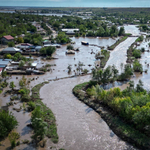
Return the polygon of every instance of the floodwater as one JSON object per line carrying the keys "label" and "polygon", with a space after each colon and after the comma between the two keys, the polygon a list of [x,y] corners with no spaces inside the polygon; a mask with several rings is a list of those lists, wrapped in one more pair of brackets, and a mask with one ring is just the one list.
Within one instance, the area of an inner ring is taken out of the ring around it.
{"label": "floodwater", "polygon": [[[48,61],[43,61],[39,59],[37,60],[38,66],[38,67],[42,67],[45,64],[56,64],[56,67],[52,67],[52,72],[45,75],[45,78],[50,79],[58,78],[63,77],[74,75],[78,72],[77,71],[76,69],[79,61],[83,63],[85,65],[81,68],[89,70],[90,73],[92,71],[90,70],[96,66],[94,65],[100,62],[95,59],[95,55],[99,50],[100,52],[100,48],[96,46],[86,46],[81,44],[81,41],[86,41],[90,43],[88,44],[92,44],[100,46],[104,46],[105,48],[115,43],[116,40],[111,38],[87,38],[89,37],[81,38],[83,37],[77,38],[73,37],[71,39],[76,43],[72,45],[75,47],[73,48],[79,48],[79,52],[75,52],[75,54],[67,55],[66,56],[66,51],[67,45],[63,45],[61,48],[57,49],[55,53],[52,56],[59,59],[56,59]],[[72,70],[70,74],[68,74],[68,70],[67,68],[70,63]]]}
{"label": "floodwater", "polygon": [[[116,47],[113,51],[111,51],[109,60],[107,62],[105,68],[109,66],[115,65],[116,67],[119,71],[119,73],[121,73],[123,69],[121,66],[121,63],[125,64],[124,65],[126,64],[127,56],[127,51],[131,44],[134,43],[137,38],[138,37],[128,37],[125,41],[121,43],[117,46]],[[140,34],[140,30],[134,25],[124,25],[125,33],[130,33],[134,36],[139,36]]]}
{"label": "floodwater", "polygon": [[[143,72],[142,74],[138,73],[135,73],[135,77],[131,80],[133,80],[135,84],[137,84],[139,80],[143,80],[142,81],[144,85],[144,88],[149,91],[150,91],[150,76],[149,78],[150,74],[150,68],[149,70],[150,66],[149,68],[150,63],[150,48],[148,44],[150,41],[150,39],[144,39],[144,41],[140,44],[141,45],[136,48],[138,49],[145,48],[146,51],[143,53],[142,52],[141,59],[139,59],[139,60],[143,67],[143,71],[147,70],[147,73]],[[147,51],[148,49],[149,51]]]}
{"label": "floodwater", "polygon": [[134,36],[139,36],[140,35],[140,31],[137,27],[136,25],[124,25],[125,33],[130,33]]}
{"label": "floodwater", "polygon": [[122,62],[125,66],[127,58],[127,52],[128,46],[129,48],[131,44],[135,42],[134,41],[138,38],[136,37],[128,37],[125,41],[121,43],[110,53],[110,57],[106,64],[105,68],[108,68],[106,67],[114,65],[117,67],[115,68],[119,70],[119,72],[120,74],[123,68],[122,69],[120,65],[121,65]]}

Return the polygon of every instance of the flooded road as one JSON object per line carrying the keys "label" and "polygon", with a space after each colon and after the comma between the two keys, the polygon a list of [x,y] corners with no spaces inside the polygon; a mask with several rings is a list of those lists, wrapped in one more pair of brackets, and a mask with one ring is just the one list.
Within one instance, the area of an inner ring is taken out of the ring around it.
{"label": "flooded road", "polygon": [[137,38],[138,37],[128,37],[125,41],[121,43],[112,51],[111,51],[109,60],[107,62],[105,68],[108,68],[106,67],[114,65],[117,67],[115,68],[119,70],[119,72],[120,74],[122,70],[120,65],[121,65],[122,62],[125,66],[127,58],[127,50],[130,46],[133,42],[134,43]]}
{"label": "flooded road", "polygon": [[[98,114],[90,108],[83,103],[78,100],[72,93],[72,90],[75,85],[85,82],[90,80],[90,76],[82,76],[84,77],[79,77],[70,79],[66,79],[53,82],[51,82],[43,87],[40,91],[41,98],[42,98],[44,103],[52,110],[56,118],[58,132],[59,138],[59,142],[56,146],[57,148],[61,148],[61,147],[67,150],[123,150],[127,149],[132,146],[127,145],[127,143],[118,138],[109,128],[107,124],[103,121],[99,114]],[[48,149],[50,146],[49,144]]]}
{"label": "flooded road", "polygon": [[136,25],[124,25],[125,33],[130,33],[134,36],[140,36],[140,31],[137,27]]}

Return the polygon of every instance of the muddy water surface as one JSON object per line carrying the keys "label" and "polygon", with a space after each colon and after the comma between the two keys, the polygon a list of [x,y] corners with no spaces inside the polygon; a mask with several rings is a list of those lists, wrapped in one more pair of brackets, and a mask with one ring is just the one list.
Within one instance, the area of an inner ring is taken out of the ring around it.
{"label": "muddy water surface", "polygon": [[[79,48],[80,51],[75,53],[75,55],[66,55],[66,49],[67,45],[65,45],[58,49],[56,51],[53,55],[53,57],[58,58],[58,59],[47,61],[43,61],[39,59],[37,60],[38,66],[38,67],[42,67],[45,64],[56,64],[56,67],[52,67],[52,73],[48,73],[48,74],[44,76],[47,78],[51,78],[53,79],[57,77],[57,78],[64,77],[71,75],[74,75],[76,71],[77,65],[79,61],[83,63],[84,64],[83,69],[88,69],[90,73],[91,71],[91,70],[95,65],[95,63],[98,63],[95,58],[95,54],[99,51],[100,51],[100,48],[96,46],[86,46],[81,44],[81,41],[86,41],[90,43],[88,44],[94,44],[100,46],[104,46],[105,48],[115,43],[116,40],[115,40],[111,38],[81,38],[83,37],[77,38],[73,37],[71,39],[76,43],[72,45],[75,47],[73,48]],[[71,65],[72,69],[71,73],[69,74],[68,75],[68,70],[67,68],[69,64]],[[92,55],[91,53],[92,51]]]}

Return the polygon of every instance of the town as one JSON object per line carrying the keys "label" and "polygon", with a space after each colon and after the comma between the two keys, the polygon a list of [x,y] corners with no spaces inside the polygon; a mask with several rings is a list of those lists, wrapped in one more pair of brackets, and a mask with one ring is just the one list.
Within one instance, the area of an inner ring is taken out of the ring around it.
{"label": "town", "polygon": [[149,92],[150,36],[150,8],[79,8],[63,7],[65,8],[45,7],[35,8],[13,7],[0,7],[0,94],[0,132],[0,149],[57,149],[61,150],[68,149],[112,149],[112,147],[122,149],[149,149],[149,110],[150,96]]}

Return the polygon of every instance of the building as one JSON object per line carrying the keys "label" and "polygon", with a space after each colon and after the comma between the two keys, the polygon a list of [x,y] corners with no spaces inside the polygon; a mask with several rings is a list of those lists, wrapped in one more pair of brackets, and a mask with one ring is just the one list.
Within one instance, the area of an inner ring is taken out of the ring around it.
{"label": "building", "polygon": [[3,36],[1,39],[1,44],[8,44],[6,43],[10,42],[14,41],[14,38],[10,35],[6,35],[8,36]]}
{"label": "building", "polygon": [[0,75],[2,73],[3,69],[4,68],[0,68]]}
{"label": "building", "polygon": [[18,52],[22,53],[23,52],[19,49],[14,47],[8,47],[6,48],[1,51],[4,55],[6,53],[13,54],[14,54]]}
{"label": "building", "polygon": [[0,68],[2,68],[2,70],[5,69],[9,64],[10,66],[10,62],[13,60],[9,59],[0,59]]}
{"label": "building", "polygon": [[21,49],[22,50],[29,50],[31,46],[34,46],[32,44],[26,43],[22,43],[22,44],[17,46],[17,48]]}
{"label": "building", "polygon": [[64,32],[68,35],[75,35],[76,32],[79,32],[79,29],[61,29],[63,33]]}

